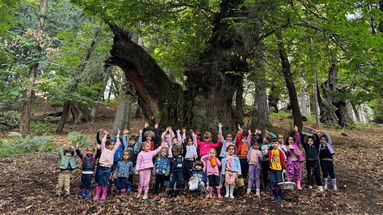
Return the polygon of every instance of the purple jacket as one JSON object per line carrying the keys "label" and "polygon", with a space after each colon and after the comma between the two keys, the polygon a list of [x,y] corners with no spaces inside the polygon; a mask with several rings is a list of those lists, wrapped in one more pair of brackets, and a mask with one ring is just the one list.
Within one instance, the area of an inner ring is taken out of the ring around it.
{"label": "purple jacket", "polygon": [[[299,162],[301,162],[305,161],[305,158],[302,153],[300,149],[299,148],[300,141],[301,139],[300,134],[299,132],[295,132],[295,143],[291,146],[287,146],[288,149],[291,148],[293,148],[293,150],[297,157]],[[286,153],[287,161],[287,165],[289,165],[293,163],[290,150],[286,150],[288,151]]]}

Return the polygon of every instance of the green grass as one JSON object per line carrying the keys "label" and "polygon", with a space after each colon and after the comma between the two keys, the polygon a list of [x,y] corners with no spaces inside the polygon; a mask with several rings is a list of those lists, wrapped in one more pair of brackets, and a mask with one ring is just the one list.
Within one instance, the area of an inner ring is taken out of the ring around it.
{"label": "green grass", "polygon": [[47,131],[51,131],[55,129],[56,129],[57,125],[55,124],[50,123],[46,123],[36,122],[32,121],[30,124],[30,129],[33,130]]}

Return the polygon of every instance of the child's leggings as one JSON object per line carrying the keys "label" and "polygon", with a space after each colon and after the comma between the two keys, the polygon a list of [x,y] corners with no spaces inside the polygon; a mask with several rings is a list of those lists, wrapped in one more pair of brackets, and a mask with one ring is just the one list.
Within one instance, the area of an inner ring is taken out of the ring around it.
{"label": "child's leggings", "polygon": [[230,187],[235,186],[235,180],[237,177],[237,172],[233,172],[233,171],[226,170],[225,179],[225,185],[226,187]]}
{"label": "child's leggings", "polygon": [[320,162],[323,176],[324,178],[328,178],[328,175],[330,175],[331,179],[335,179],[335,177],[333,161],[331,161],[321,160]]}
{"label": "child's leggings", "polygon": [[302,180],[301,173],[301,162],[297,161],[292,161],[288,166],[287,164],[288,181],[292,181],[295,175],[296,180]]}
{"label": "child's leggings", "polygon": [[313,175],[314,175],[317,187],[318,186],[322,186],[322,184],[320,176],[319,161],[317,160],[312,161],[308,160],[306,160],[306,167],[307,175],[308,185],[314,185],[313,180]]}
{"label": "child's leggings", "polygon": [[154,194],[158,194],[164,191],[165,189],[165,182],[166,176],[164,175],[156,175],[154,188],[153,193]]}
{"label": "child's leggings", "polygon": [[250,189],[254,187],[254,183],[255,185],[256,189],[260,189],[260,175],[261,169],[259,165],[249,165],[249,169],[248,174],[249,175],[247,188]]}
{"label": "child's leggings", "polygon": [[149,167],[148,169],[140,170],[139,173],[139,186],[138,191],[141,192],[141,191],[148,192],[149,190],[149,186],[151,174],[151,170]]}

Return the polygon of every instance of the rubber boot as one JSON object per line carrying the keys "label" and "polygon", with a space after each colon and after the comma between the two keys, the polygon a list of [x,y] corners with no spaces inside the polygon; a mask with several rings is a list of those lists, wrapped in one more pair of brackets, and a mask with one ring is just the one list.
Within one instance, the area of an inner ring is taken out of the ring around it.
{"label": "rubber boot", "polygon": [[272,187],[272,192],[274,200],[277,200],[277,192],[276,188]]}
{"label": "rubber boot", "polygon": [[121,190],[117,190],[117,195],[121,195]]}
{"label": "rubber boot", "polygon": [[103,187],[102,189],[102,193],[101,200],[106,200],[107,198],[108,187]]}
{"label": "rubber boot", "polygon": [[324,178],[324,184],[323,188],[326,190],[328,187],[328,178]]}
{"label": "rubber boot", "polygon": [[170,199],[174,197],[174,193],[173,189],[169,188],[168,195],[169,200]]}
{"label": "rubber boot", "polygon": [[84,200],[85,198],[85,200],[89,199],[90,194],[90,190],[88,188],[85,192]]}
{"label": "rubber boot", "polygon": [[301,184],[301,180],[296,180],[296,186],[298,190],[302,190]]}
{"label": "rubber boot", "polygon": [[277,187],[276,192],[276,200],[281,201],[282,201],[281,190],[279,187]]}
{"label": "rubber boot", "polygon": [[230,189],[230,198],[233,199],[234,199],[234,194],[233,196],[234,190],[234,186],[231,186]]}
{"label": "rubber boot", "polygon": [[212,194],[213,190],[213,188],[209,186],[207,189],[209,194],[208,195],[209,198],[213,198]]}
{"label": "rubber boot", "polygon": [[132,182],[128,182],[128,192],[132,192]]}
{"label": "rubber boot", "polygon": [[83,198],[84,190],[82,189],[80,189],[78,193],[78,196],[82,198]]}
{"label": "rubber boot", "polygon": [[334,179],[336,178],[332,179],[332,184],[334,192],[335,191],[337,191],[337,188],[336,179]]}
{"label": "rubber boot", "polygon": [[222,198],[220,188],[218,185],[216,188],[217,196],[219,199]]}
{"label": "rubber boot", "polygon": [[229,198],[230,192],[230,187],[228,186],[224,187],[226,188],[226,192],[224,197],[227,198]]}
{"label": "rubber boot", "polygon": [[143,199],[145,200],[148,199],[148,191],[144,191]]}
{"label": "rubber boot", "polygon": [[120,190],[121,194],[124,194],[126,191],[126,189],[124,188]]}
{"label": "rubber boot", "polygon": [[258,197],[260,197],[260,189],[256,189],[256,194],[254,194]]}
{"label": "rubber boot", "polygon": [[96,187],[95,194],[95,195],[93,199],[94,200],[98,200],[100,198],[100,194],[102,189],[102,187]]}

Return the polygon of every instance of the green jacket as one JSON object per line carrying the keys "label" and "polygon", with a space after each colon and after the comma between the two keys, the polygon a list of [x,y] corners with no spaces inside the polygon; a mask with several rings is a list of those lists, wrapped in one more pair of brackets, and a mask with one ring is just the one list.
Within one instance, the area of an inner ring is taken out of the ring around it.
{"label": "green jacket", "polygon": [[65,156],[64,153],[64,147],[60,147],[59,154],[60,158],[60,162],[59,167],[61,170],[71,169],[75,169],[79,167],[78,166],[76,162],[76,158],[77,154],[74,152],[72,156]]}

